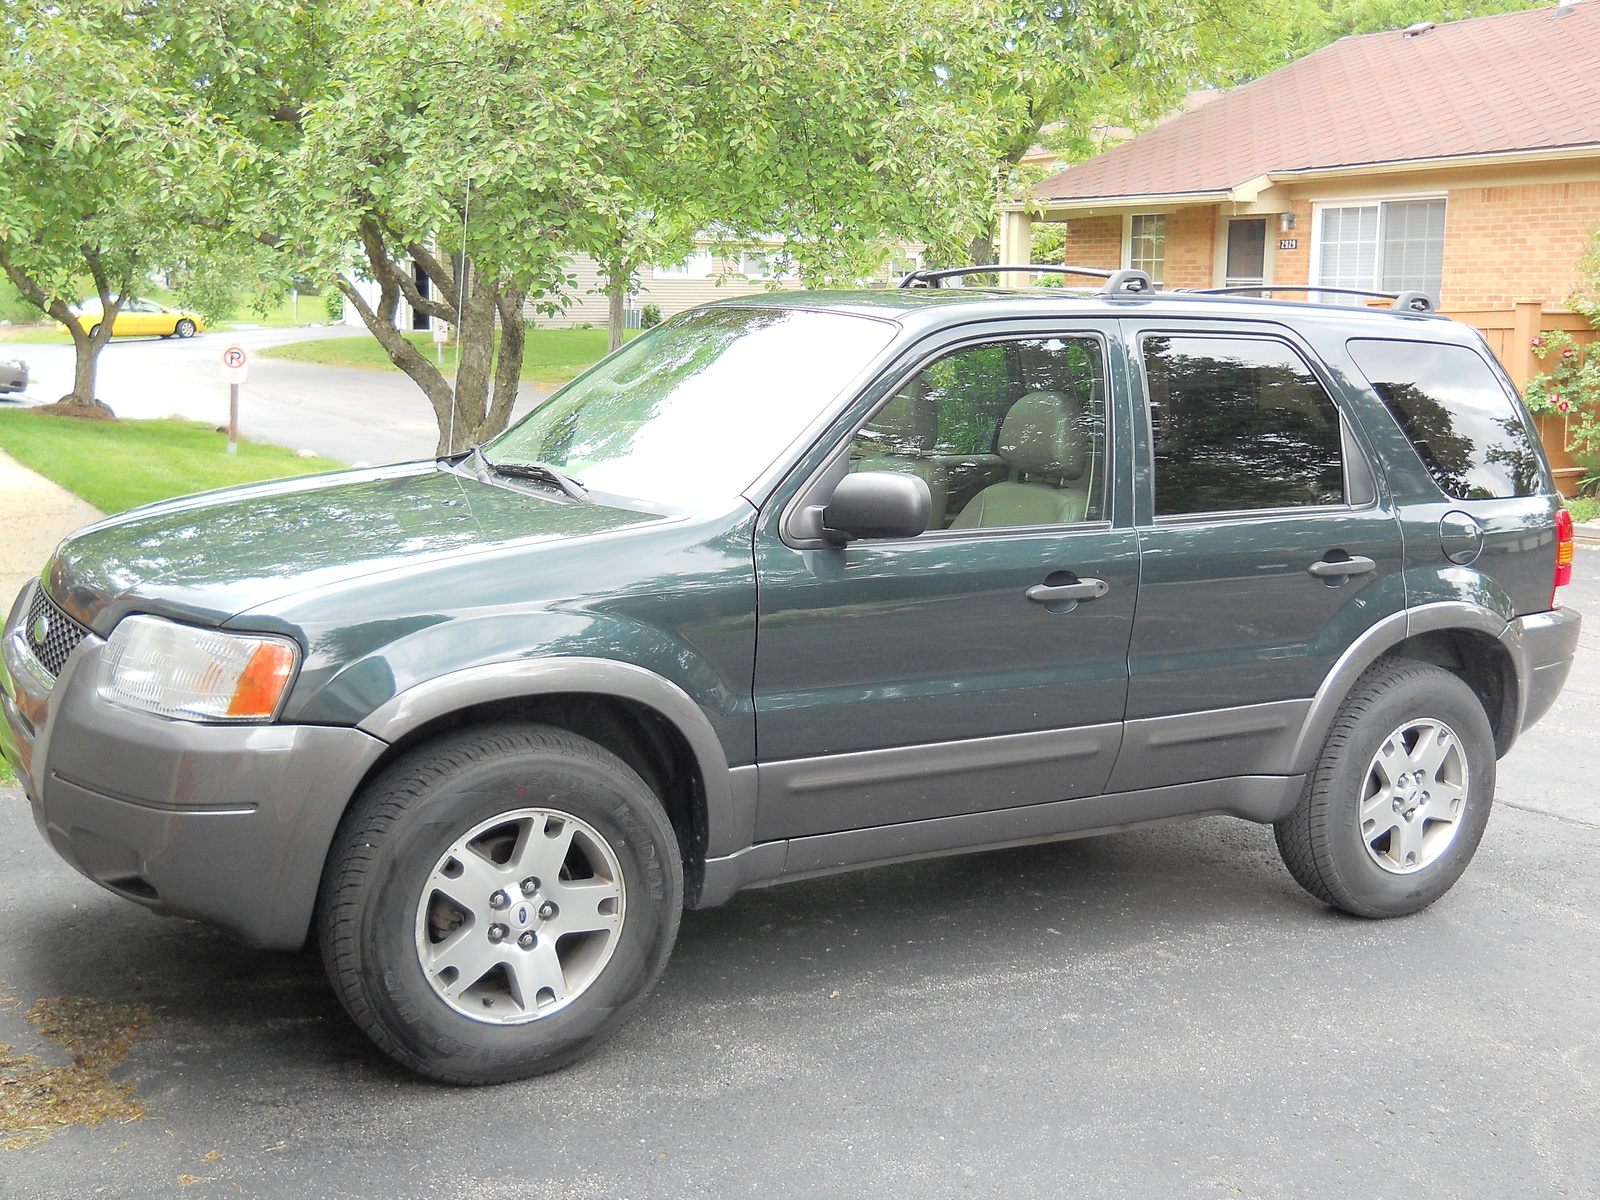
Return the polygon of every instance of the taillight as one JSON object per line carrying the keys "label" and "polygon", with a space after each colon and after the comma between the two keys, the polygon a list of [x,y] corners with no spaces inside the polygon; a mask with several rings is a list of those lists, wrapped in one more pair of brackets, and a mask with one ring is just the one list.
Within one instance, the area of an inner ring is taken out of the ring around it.
{"label": "taillight", "polygon": [[1556,513],[1557,552],[1551,603],[1552,608],[1556,607],[1555,589],[1571,582],[1574,553],[1574,535],[1573,522],[1569,511],[1563,507]]}

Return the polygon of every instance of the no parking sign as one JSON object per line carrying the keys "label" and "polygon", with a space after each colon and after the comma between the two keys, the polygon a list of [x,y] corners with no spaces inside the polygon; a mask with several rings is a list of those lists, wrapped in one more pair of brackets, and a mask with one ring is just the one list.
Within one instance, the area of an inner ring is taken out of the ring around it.
{"label": "no parking sign", "polygon": [[246,382],[248,367],[248,355],[242,347],[235,345],[226,348],[222,353],[222,382],[237,385]]}

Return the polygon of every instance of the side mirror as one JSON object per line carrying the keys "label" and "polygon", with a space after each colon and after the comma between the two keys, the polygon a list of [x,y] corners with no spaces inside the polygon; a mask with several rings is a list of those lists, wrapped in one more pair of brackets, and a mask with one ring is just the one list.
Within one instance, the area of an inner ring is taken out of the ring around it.
{"label": "side mirror", "polygon": [[932,500],[928,483],[918,476],[892,471],[868,471],[848,474],[838,485],[822,513],[824,536],[840,543],[859,538],[910,538],[927,531],[931,518]]}

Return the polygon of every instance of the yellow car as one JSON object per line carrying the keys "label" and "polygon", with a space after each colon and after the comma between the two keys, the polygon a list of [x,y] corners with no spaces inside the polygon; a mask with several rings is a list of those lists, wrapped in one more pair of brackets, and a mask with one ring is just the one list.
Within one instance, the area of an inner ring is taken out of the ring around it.
{"label": "yellow car", "polygon": [[[169,308],[152,301],[135,299],[125,303],[117,313],[112,331],[113,337],[134,336],[152,336],[187,338],[205,330],[204,322],[198,314]],[[100,313],[100,306],[97,302],[81,306],[78,311],[80,318],[92,334]],[[67,332],[66,327],[58,322],[57,330]]]}

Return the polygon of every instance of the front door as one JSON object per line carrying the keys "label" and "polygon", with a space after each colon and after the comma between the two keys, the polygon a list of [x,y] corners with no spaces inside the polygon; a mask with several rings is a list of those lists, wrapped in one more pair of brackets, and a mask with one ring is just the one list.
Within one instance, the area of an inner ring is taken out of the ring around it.
{"label": "front door", "polygon": [[1311,698],[1345,646],[1374,622],[1404,607],[1403,548],[1395,511],[1379,490],[1354,422],[1343,416],[1307,351],[1283,329],[1240,325],[1231,334],[1173,323],[1139,329],[1130,323],[1130,351],[1140,357],[1147,403],[1141,454],[1153,468],[1153,485],[1139,499],[1141,593],[1130,651],[1130,687],[1125,744],[1110,786],[1121,790],[1228,776],[1285,773],[1289,748]]}
{"label": "front door", "polygon": [[1126,693],[1126,657],[1138,582],[1138,551],[1124,469],[1130,432],[1111,428],[1112,392],[1125,386],[1108,332],[1076,327],[972,343],[939,354],[908,372],[870,419],[850,433],[851,469],[912,472],[927,481],[935,502],[932,527],[916,539],[853,542],[840,549],[794,549],[780,535],[784,496],[765,512],[756,544],[759,616],[755,686],[761,788],[757,840],[830,832],[1099,793],[1115,760]]}
{"label": "front door", "polygon": [[1236,218],[1228,221],[1225,265],[1225,285],[1240,286],[1264,284],[1266,275],[1266,218]]}

